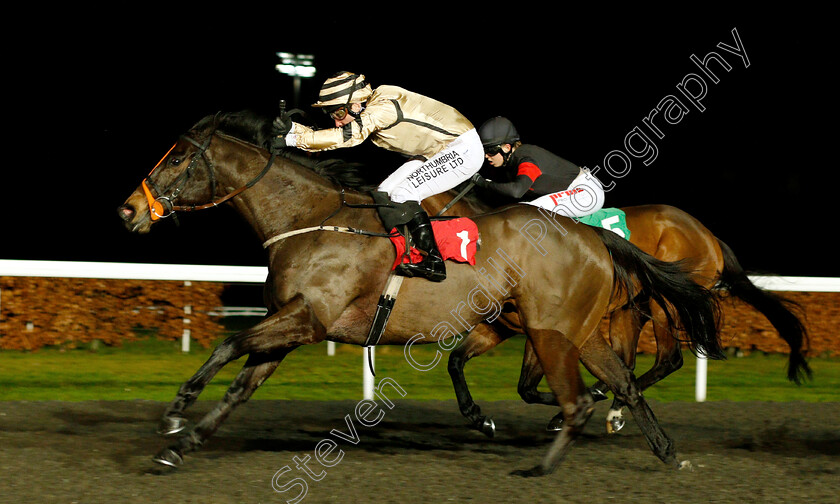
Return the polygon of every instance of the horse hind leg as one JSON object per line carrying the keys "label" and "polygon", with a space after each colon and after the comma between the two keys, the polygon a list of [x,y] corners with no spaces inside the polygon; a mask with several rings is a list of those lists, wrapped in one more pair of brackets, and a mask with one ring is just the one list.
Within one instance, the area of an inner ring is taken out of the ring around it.
{"label": "horse hind leg", "polygon": [[688,461],[678,462],[673,442],[661,428],[652,411],[644,399],[633,375],[627,366],[623,363],[602,338],[595,334],[587,340],[581,349],[581,361],[594,376],[608,384],[612,392],[627,405],[654,454],[666,464],[676,468],[691,467]]}
{"label": "horse hind leg", "polygon": [[549,474],[555,470],[582,431],[593,411],[594,401],[591,395],[585,388],[578,366],[579,353],[576,347],[560,331],[550,330],[528,330],[528,336],[532,343],[548,383],[561,407],[565,419],[564,427],[557,435],[540,464],[528,470],[513,471],[514,475],[529,477]]}
{"label": "horse hind leg", "polygon": [[[540,392],[536,389],[544,376],[542,368],[533,350],[530,339],[526,343],[518,390],[520,397],[528,404],[543,404],[553,406],[559,406],[556,396],[551,393]],[[595,402],[607,399],[605,391],[609,388],[601,381],[587,389]],[[546,427],[546,431],[555,432],[562,431],[564,416],[562,409],[555,416],[550,419]]]}

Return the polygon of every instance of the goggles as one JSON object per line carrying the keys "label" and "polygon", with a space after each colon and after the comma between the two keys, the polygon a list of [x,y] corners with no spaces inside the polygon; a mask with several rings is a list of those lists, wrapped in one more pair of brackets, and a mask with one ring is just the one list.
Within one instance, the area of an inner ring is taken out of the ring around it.
{"label": "goggles", "polygon": [[331,110],[326,110],[325,108],[325,113],[331,118],[338,121],[344,120],[349,113],[349,109],[347,105],[340,105],[339,107]]}
{"label": "goggles", "polygon": [[489,156],[494,156],[501,153],[502,151],[502,145],[496,145],[494,146],[485,146],[484,149],[485,154]]}

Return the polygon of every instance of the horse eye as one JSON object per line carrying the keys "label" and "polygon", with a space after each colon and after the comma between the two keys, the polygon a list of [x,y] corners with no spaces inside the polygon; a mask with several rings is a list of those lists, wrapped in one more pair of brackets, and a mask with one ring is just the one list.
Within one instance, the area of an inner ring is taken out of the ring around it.
{"label": "horse eye", "polygon": [[178,158],[175,158],[170,161],[170,163],[175,166],[176,166],[180,164],[182,160]]}

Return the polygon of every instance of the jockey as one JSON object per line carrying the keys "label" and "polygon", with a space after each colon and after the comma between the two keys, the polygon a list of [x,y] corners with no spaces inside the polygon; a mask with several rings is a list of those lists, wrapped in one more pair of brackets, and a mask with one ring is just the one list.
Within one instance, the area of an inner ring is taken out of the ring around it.
{"label": "jockey", "polygon": [[477,173],[470,179],[477,186],[532,205],[538,206],[568,217],[582,217],[595,213],[604,206],[605,196],[601,183],[588,171],[536,145],[522,144],[518,133],[512,122],[503,117],[493,117],[478,129],[488,163],[494,167],[506,169],[502,176],[508,180],[501,182],[490,181]]}
{"label": "jockey", "polygon": [[275,119],[273,148],[293,147],[312,152],[357,146],[368,138],[377,146],[400,153],[410,158],[382,182],[373,194],[375,201],[388,204],[379,210],[387,230],[406,223],[414,245],[425,257],[419,264],[399,264],[397,274],[410,277],[420,276],[436,282],[446,278],[445,266],[435,241],[429,217],[419,204],[423,199],[452,189],[478,172],[483,162],[483,151],[478,133],[470,122],[454,108],[425,96],[392,85],[382,85],[373,90],[362,74],[340,72],[327,79],[320,90],[319,99],[312,107],[320,108],[332,118],[335,128],[316,130],[292,121],[285,114]]}

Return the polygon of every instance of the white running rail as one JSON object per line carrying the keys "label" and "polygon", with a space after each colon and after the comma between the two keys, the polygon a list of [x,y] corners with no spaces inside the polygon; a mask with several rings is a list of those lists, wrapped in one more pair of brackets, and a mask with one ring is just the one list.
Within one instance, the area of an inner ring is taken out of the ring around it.
{"label": "white running rail", "polygon": [[[148,280],[199,281],[237,283],[264,283],[268,274],[268,267],[166,264],[98,262],[39,261],[19,260],[0,260],[0,276],[86,278]],[[776,291],[824,292],[840,292],[840,278],[828,277],[756,276],[750,276],[751,281],[764,289]],[[706,400],[707,362],[704,357],[697,357],[695,397],[697,402],[701,402]],[[367,352],[363,352],[363,397],[367,398],[372,396],[373,380],[367,362]],[[334,344],[328,341],[328,355],[334,355]],[[244,308],[258,313],[260,308]]]}

